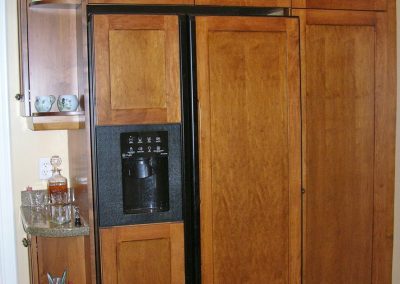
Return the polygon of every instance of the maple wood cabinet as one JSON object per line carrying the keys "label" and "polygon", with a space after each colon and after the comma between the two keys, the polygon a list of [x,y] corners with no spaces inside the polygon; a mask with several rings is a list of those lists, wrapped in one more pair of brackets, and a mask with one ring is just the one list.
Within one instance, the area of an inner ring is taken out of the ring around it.
{"label": "maple wood cabinet", "polygon": [[300,283],[301,192],[300,161],[301,146],[300,127],[300,79],[298,21],[293,18],[208,17],[196,17],[197,84],[198,88],[200,187],[201,260],[202,283]]}
{"label": "maple wood cabinet", "polygon": [[392,225],[393,219],[395,94],[390,84],[388,62],[393,59],[388,58],[389,45],[392,39],[388,35],[387,13],[377,12],[333,11],[314,10],[294,10],[293,14],[300,17],[300,34],[302,65],[302,79],[303,187],[305,191],[303,198],[303,283],[309,284],[330,283],[391,283]]}
{"label": "maple wood cabinet", "polygon": [[352,1],[344,0],[292,0],[292,8],[299,8],[322,9],[333,9],[356,10],[387,10],[387,0],[350,0]]}
{"label": "maple wood cabinet", "polygon": [[59,277],[63,274],[64,270],[67,270],[67,279],[68,283],[91,283],[90,274],[88,270],[90,266],[90,260],[85,254],[85,244],[86,246],[89,238],[85,236],[69,237],[49,237],[29,236],[27,240],[25,240],[28,249],[30,269],[30,280],[32,284],[37,284],[48,283],[47,276],[48,271],[53,277],[57,276]]}
{"label": "maple wood cabinet", "polygon": [[[82,74],[78,71],[78,65],[82,63],[78,55],[77,31],[81,28],[77,21],[79,17],[77,6],[81,3],[74,0],[67,1],[49,0],[32,1],[28,0],[18,0],[20,60],[20,93],[15,98],[20,101],[20,115],[26,117],[28,129],[36,130],[80,129],[85,127],[84,99],[78,88],[79,78]],[[57,97],[71,94],[77,96],[79,103],[76,111],[60,111],[57,107]],[[55,100],[50,109],[44,112],[35,108],[35,99],[44,96],[54,96]]]}
{"label": "maple wood cabinet", "polygon": [[155,283],[164,284],[175,283],[173,284],[185,283],[184,277],[184,248],[183,223],[161,223],[157,224],[138,225],[104,228],[100,229],[101,257],[101,261],[102,283],[112,284],[124,284],[135,283],[140,284]]}
{"label": "maple wood cabinet", "polygon": [[152,15],[94,15],[94,35],[96,111],[97,125],[164,123],[180,122],[180,76],[178,16]]}

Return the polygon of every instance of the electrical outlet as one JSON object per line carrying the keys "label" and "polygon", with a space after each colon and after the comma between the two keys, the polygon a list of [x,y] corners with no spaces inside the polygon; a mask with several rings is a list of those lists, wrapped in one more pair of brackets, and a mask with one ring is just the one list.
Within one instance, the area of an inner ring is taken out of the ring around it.
{"label": "electrical outlet", "polygon": [[50,158],[40,158],[39,161],[39,176],[41,180],[45,180],[49,179],[52,175],[52,167],[50,163]]}

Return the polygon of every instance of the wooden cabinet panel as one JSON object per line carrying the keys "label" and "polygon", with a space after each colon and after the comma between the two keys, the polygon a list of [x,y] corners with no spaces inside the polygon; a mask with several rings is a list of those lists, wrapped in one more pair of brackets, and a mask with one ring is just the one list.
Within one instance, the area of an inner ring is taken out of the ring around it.
{"label": "wooden cabinet panel", "polygon": [[29,268],[29,273],[30,283],[33,284],[39,284],[38,258],[37,247],[37,238],[32,236],[28,235],[27,238],[29,246],[28,248]]}
{"label": "wooden cabinet panel", "polygon": [[141,4],[150,5],[148,4],[155,5],[192,5],[194,4],[194,0],[88,0],[89,5],[90,4]]}
{"label": "wooden cabinet panel", "polygon": [[[40,130],[79,129],[85,126],[83,97],[78,88],[78,78],[80,78],[78,68],[82,63],[78,55],[80,47],[78,43],[79,14],[78,3],[57,1],[40,1],[18,0],[18,16],[20,63],[20,92],[16,98],[20,101],[20,114],[27,118],[28,128],[35,131]],[[62,113],[57,106],[57,97],[63,95],[76,95],[79,102],[76,110]],[[43,101],[44,96],[54,96],[55,102],[36,106],[36,100]]]}
{"label": "wooden cabinet panel", "polygon": [[291,5],[291,1],[289,0],[195,0],[195,5],[205,5],[226,6],[247,6],[252,7],[250,6],[257,7],[290,7]]}
{"label": "wooden cabinet panel", "polygon": [[116,283],[121,284],[136,283],[140,284],[155,283],[184,283],[184,254],[183,223],[161,223],[163,224],[140,225],[108,228],[100,229],[101,255],[102,279],[103,283]]}
{"label": "wooden cabinet panel", "polygon": [[337,9],[358,10],[387,10],[387,0],[350,0],[352,1],[346,0],[292,0],[292,8],[303,8],[326,9]]}
{"label": "wooden cabinet panel", "polygon": [[298,27],[296,19],[277,18],[225,17],[197,17],[196,22],[197,68],[199,105],[201,230],[202,283],[300,283],[300,141],[300,91]]}
{"label": "wooden cabinet panel", "polygon": [[95,15],[94,20],[95,85],[97,125],[180,122],[180,77],[178,20],[177,16],[171,16],[117,15]]}
{"label": "wooden cabinet panel", "polygon": [[91,283],[89,269],[89,258],[85,256],[85,243],[88,237],[82,236],[78,237],[52,238],[40,237],[32,237],[31,239],[30,256],[29,254],[31,265],[31,280],[33,284],[48,283],[47,277],[47,273],[49,273],[53,276],[61,276],[64,270],[67,270],[67,281],[74,283]]}
{"label": "wooden cabinet panel", "polygon": [[[308,284],[315,283],[390,283],[390,275],[381,273],[390,266],[391,240],[385,236],[392,216],[391,207],[385,200],[393,190],[392,179],[385,178],[380,169],[383,157],[387,157],[394,153],[394,125],[393,94],[387,92],[387,48],[386,13],[331,11],[315,11],[295,10],[294,15],[300,16],[301,28],[302,56],[303,148],[303,180],[305,191],[303,202],[304,237],[303,250],[303,281]],[[373,281],[376,273],[381,274],[378,281]],[[387,165],[385,169],[392,171],[393,165]]]}

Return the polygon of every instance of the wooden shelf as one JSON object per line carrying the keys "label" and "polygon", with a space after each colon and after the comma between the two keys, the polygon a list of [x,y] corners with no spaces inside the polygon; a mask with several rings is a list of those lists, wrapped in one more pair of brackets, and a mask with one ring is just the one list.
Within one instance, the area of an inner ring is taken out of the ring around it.
{"label": "wooden shelf", "polygon": [[29,2],[29,6],[33,8],[59,8],[70,9],[74,9],[81,4],[81,0],[32,0]]}
{"label": "wooden shelf", "polygon": [[67,130],[80,129],[84,128],[85,124],[85,117],[84,112],[50,112],[46,113],[33,113],[33,116],[27,117],[28,125],[29,129],[36,131],[41,130]]}
{"label": "wooden shelf", "polygon": [[84,115],[84,112],[82,111],[70,111],[68,112],[38,112],[32,113],[32,116],[37,117],[42,117],[47,116],[45,117],[54,116],[71,116]]}

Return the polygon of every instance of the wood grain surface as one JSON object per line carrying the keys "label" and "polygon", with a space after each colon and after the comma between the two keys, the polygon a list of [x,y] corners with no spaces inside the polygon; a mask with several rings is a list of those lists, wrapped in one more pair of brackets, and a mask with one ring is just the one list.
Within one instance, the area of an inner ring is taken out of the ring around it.
{"label": "wood grain surface", "polygon": [[375,111],[376,121],[375,144],[375,161],[374,184],[375,189],[374,220],[374,230],[373,261],[372,284],[385,283],[392,284],[392,269],[398,269],[392,266],[393,248],[394,198],[395,170],[396,104],[397,93],[396,88],[397,73],[396,68],[396,0],[388,0],[388,13],[379,13],[377,16],[377,53],[378,55],[376,65],[377,86]]}
{"label": "wood grain surface", "polygon": [[119,243],[117,247],[118,273],[118,283],[126,283],[145,284],[152,283],[167,284],[171,283],[171,275],[170,244],[168,239],[153,239],[151,240],[145,240],[127,241]]}
{"label": "wood grain surface", "polygon": [[29,266],[29,271],[30,283],[33,284],[39,284],[39,271],[38,264],[37,237],[28,235],[27,238],[30,242],[28,250]]}
{"label": "wood grain surface", "polygon": [[[203,283],[300,283],[300,97],[297,25],[296,19],[279,19],[228,17],[198,17],[196,21],[197,39],[197,63],[200,127],[200,176],[202,279]],[[289,66],[287,58],[292,59]]]}
{"label": "wood grain surface", "polygon": [[[389,283],[387,276],[374,280],[374,272],[392,264],[377,260],[375,255],[384,253],[375,248],[387,242],[380,236],[385,232],[387,224],[385,220],[391,216],[384,201],[393,188],[387,184],[391,179],[379,170],[377,162],[393,150],[394,139],[392,134],[393,120],[393,111],[389,106],[388,113],[383,113],[380,101],[388,107],[387,100],[394,95],[386,92],[387,65],[386,58],[385,13],[337,11],[318,11],[294,10],[294,15],[300,16],[303,68],[302,66],[303,138],[303,185],[306,190],[303,199],[303,283]],[[379,150],[384,140],[388,148]],[[386,186],[378,186],[377,179]],[[384,134],[386,126],[390,133]]]}
{"label": "wood grain surface", "polygon": [[90,283],[90,278],[87,278],[86,273],[85,244],[88,240],[88,237],[84,236],[79,237],[57,238],[50,238],[38,237],[36,238],[37,248],[39,283],[48,283],[47,276],[48,271],[53,277],[57,276],[60,277],[65,269],[67,272],[67,281],[74,283]]}
{"label": "wood grain surface", "polygon": [[158,224],[139,225],[107,228],[100,229],[101,254],[102,282],[107,284],[154,283],[184,283],[184,254],[183,223],[162,223]]}
{"label": "wood grain surface", "polygon": [[194,0],[88,0],[88,3],[93,4],[136,4],[155,5],[192,5],[194,4]]}
{"label": "wood grain surface", "polygon": [[111,110],[151,108],[166,108],[166,99],[165,95],[166,91],[165,80],[159,80],[166,77],[165,54],[165,32],[161,30],[110,30],[109,37],[110,65],[111,105]]}
{"label": "wood grain surface", "polygon": [[346,0],[292,0],[292,8],[301,8],[324,9],[335,9],[340,10],[338,9],[353,10],[381,10],[383,11],[387,9],[387,0],[350,0],[352,1]]}
{"label": "wood grain surface", "polygon": [[[55,8],[53,9],[28,9],[28,29],[29,65],[29,73],[30,95],[32,112],[37,112],[34,105],[36,96],[46,96],[51,95],[56,96],[69,94],[78,95],[77,74],[77,54],[76,31],[76,11],[73,9],[63,9]],[[57,103],[54,103],[50,111],[58,111]]]}
{"label": "wood grain surface", "polygon": [[162,123],[180,122],[180,80],[178,16],[146,15],[94,15],[95,79],[96,115],[98,125]]}
{"label": "wood grain surface", "polygon": [[289,0],[195,0],[195,5],[205,5],[226,6],[243,6],[252,7],[250,6],[259,7],[288,7],[288,9],[291,5],[291,1]]}

